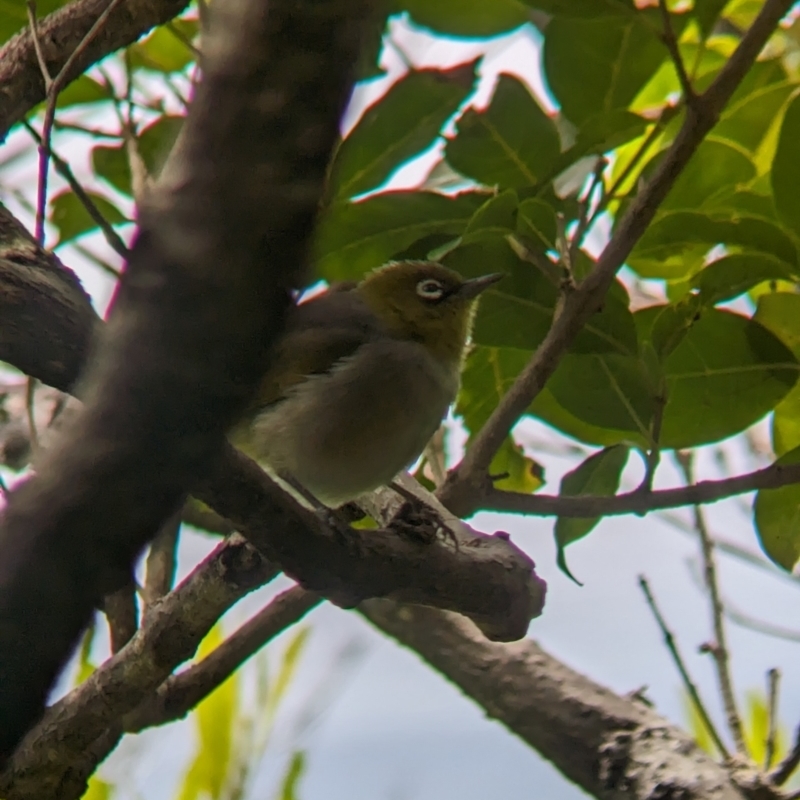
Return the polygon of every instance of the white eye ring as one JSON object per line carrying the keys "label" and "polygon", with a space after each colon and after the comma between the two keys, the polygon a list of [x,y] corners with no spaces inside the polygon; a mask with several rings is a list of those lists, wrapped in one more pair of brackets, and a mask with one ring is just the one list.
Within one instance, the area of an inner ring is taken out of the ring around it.
{"label": "white eye ring", "polygon": [[438,300],[444,295],[444,287],[435,279],[423,279],[417,284],[416,289],[418,296],[427,300]]}

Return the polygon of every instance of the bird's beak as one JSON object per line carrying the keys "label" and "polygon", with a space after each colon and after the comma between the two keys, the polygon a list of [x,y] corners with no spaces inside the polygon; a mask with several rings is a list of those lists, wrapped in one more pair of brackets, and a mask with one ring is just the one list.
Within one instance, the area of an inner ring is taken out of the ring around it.
{"label": "bird's beak", "polygon": [[500,280],[505,277],[505,273],[493,273],[472,279],[464,282],[458,291],[458,295],[465,298],[475,298],[486,289]]}

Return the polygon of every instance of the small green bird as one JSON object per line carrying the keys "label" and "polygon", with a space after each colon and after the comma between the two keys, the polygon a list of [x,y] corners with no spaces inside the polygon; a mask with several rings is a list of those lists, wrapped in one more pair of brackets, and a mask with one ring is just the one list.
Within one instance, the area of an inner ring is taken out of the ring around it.
{"label": "small green bird", "polygon": [[469,280],[440,265],[421,261],[393,262],[370,273],[354,289],[331,290],[295,307],[283,338],[278,343],[274,366],[264,378],[257,400],[247,417],[230,433],[232,442],[267,467],[270,472],[302,487],[321,503],[333,509],[389,482],[419,456],[445,416],[458,391],[460,372],[478,295],[504,275],[492,274]]}

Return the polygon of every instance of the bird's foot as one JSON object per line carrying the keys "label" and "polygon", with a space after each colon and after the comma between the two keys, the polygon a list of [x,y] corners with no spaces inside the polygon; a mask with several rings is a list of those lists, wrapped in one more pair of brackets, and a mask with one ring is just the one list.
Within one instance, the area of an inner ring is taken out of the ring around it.
{"label": "bird's foot", "polygon": [[447,525],[436,510],[426,505],[419,499],[405,501],[388,524],[388,529],[413,542],[425,545],[431,545],[439,537],[451,541],[458,550],[459,545],[454,533]]}

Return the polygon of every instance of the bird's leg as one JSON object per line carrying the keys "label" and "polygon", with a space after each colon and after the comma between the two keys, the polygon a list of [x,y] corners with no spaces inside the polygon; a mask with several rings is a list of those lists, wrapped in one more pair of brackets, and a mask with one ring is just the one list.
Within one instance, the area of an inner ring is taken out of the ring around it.
{"label": "bird's leg", "polygon": [[400,495],[405,501],[391,520],[388,527],[405,537],[422,544],[432,544],[440,532],[444,538],[452,541],[457,551],[459,546],[456,536],[436,510],[428,505],[419,497],[395,481],[391,481],[389,487]]}
{"label": "bird's leg", "polygon": [[344,540],[348,539],[352,531],[349,525],[349,520],[345,519],[337,510],[330,508],[323,503],[290,473],[284,471],[277,473],[277,477],[289,487],[310,506],[317,517],[337,535]]}

